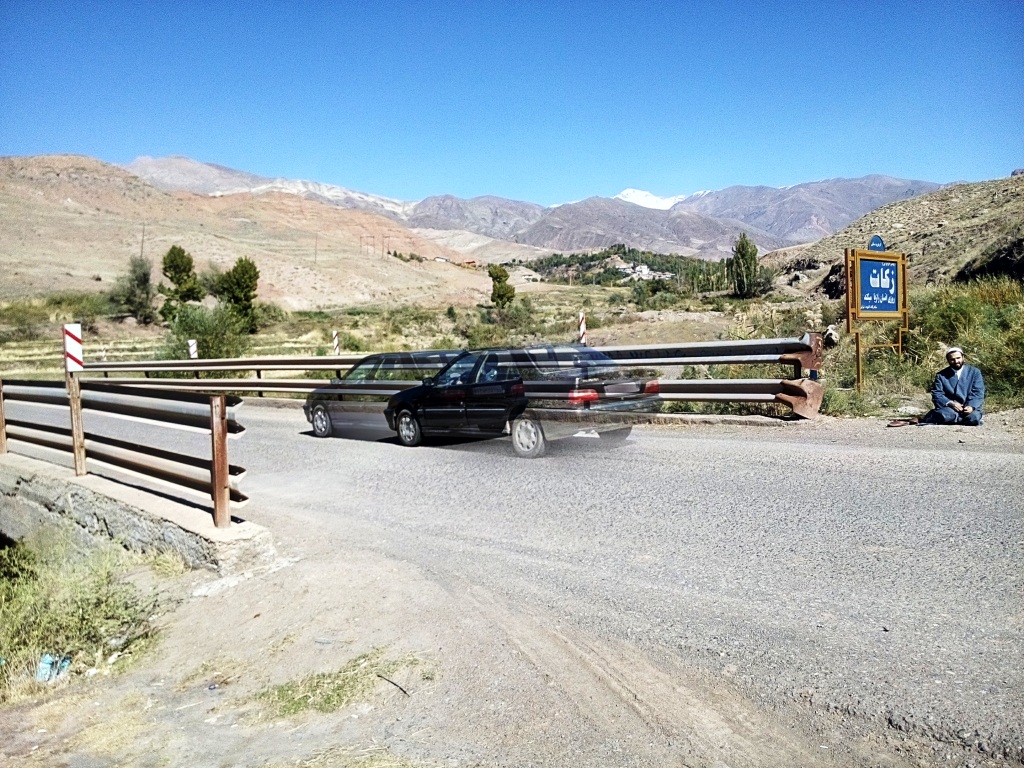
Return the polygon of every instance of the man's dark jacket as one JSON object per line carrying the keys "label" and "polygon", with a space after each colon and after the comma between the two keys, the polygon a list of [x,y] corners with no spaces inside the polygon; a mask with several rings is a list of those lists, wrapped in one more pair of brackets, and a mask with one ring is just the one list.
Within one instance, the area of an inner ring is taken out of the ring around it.
{"label": "man's dark jacket", "polygon": [[959,380],[953,367],[947,367],[937,374],[931,390],[931,395],[935,408],[944,408],[952,399],[965,406],[969,406],[980,413],[982,409],[985,392],[982,375],[979,369],[973,366],[966,364],[962,366]]}

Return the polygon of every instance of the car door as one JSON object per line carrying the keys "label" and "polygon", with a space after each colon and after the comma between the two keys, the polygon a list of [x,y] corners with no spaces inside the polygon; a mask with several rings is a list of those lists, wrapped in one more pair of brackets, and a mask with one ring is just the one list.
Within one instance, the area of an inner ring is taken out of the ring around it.
{"label": "car door", "polygon": [[425,388],[419,410],[423,429],[429,431],[456,431],[466,428],[466,399],[479,358],[471,353],[457,358],[435,377],[433,385]]}
{"label": "car door", "polygon": [[367,406],[373,398],[365,393],[366,387],[372,384],[375,379],[375,373],[380,363],[380,358],[375,357],[364,360],[346,374],[337,385],[343,389],[348,389],[331,402],[331,417],[336,430],[343,435],[347,433],[351,436],[366,429]]}
{"label": "car door", "polygon": [[473,382],[468,389],[466,401],[466,415],[467,429],[488,432],[501,431],[504,427],[515,398],[511,389],[517,384],[522,384],[522,380],[508,359],[500,360],[498,352],[487,352],[482,358],[474,373]]}

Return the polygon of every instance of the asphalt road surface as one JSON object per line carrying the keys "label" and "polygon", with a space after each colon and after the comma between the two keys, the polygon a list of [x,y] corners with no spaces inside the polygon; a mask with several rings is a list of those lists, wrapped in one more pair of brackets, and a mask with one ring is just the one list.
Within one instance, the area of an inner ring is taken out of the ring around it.
{"label": "asphalt road surface", "polygon": [[[297,405],[289,408],[243,407],[246,435],[230,444],[231,461],[249,469],[243,488],[253,499],[244,516],[274,528],[275,513],[286,508],[343,537],[346,544],[412,563],[439,583],[469,583],[584,632],[727,679],[741,693],[768,709],[803,704],[806,712],[824,713],[1024,762],[1024,441],[1017,432],[947,427],[884,429],[884,422],[827,420],[775,427],[638,427],[624,444],[610,447],[596,438],[575,438],[555,444],[541,460],[517,459],[507,438],[481,442],[442,442],[411,450],[392,442],[314,438]],[[208,450],[208,437],[194,436],[197,453]]]}
{"label": "asphalt road surface", "polygon": [[231,446],[232,460],[250,469],[243,488],[253,497],[250,517],[257,520],[284,505],[333,524],[349,522],[351,542],[416,564],[438,580],[468,581],[597,635],[674,655],[689,665],[725,674],[746,694],[767,705],[804,700],[815,710],[836,713],[1021,760],[1024,755],[1024,642],[1024,444],[975,429],[932,427],[886,430],[880,423],[739,427],[640,428],[620,447],[581,437],[557,443],[542,460],[516,459],[508,439],[404,448],[394,443],[314,438],[298,410],[245,408],[246,437]]}

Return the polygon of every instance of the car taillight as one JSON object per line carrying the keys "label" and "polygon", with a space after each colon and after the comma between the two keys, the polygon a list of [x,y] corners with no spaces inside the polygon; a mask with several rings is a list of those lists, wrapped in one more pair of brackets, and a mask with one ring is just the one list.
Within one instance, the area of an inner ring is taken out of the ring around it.
{"label": "car taillight", "polygon": [[525,385],[522,383],[512,384],[510,391],[511,395],[516,396],[520,396],[525,395]]}
{"label": "car taillight", "polygon": [[580,404],[598,400],[599,396],[596,390],[592,389],[574,389],[569,392],[569,404]]}
{"label": "car taillight", "polygon": [[651,380],[646,382],[643,389],[644,393],[651,394],[660,394],[660,384],[659,380]]}

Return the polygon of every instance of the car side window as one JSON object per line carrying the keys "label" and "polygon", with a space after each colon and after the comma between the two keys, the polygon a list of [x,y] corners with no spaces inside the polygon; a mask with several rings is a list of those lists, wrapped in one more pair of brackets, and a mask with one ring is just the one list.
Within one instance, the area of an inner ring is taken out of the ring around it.
{"label": "car side window", "polygon": [[361,380],[370,381],[374,380],[374,370],[377,366],[377,361],[372,361],[361,364],[352,369],[349,373],[345,375],[344,380],[351,381]]}
{"label": "car side window", "polygon": [[456,361],[446,370],[438,376],[436,383],[439,386],[451,386],[469,383],[472,372],[480,359],[473,355],[466,355]]}
{"label": "car side window", "polygon": [[416,381],[422,378],[419,371],[411,359],[403,360],[385,360],[381,365],[376,374],[377,380],[392,381]]}

